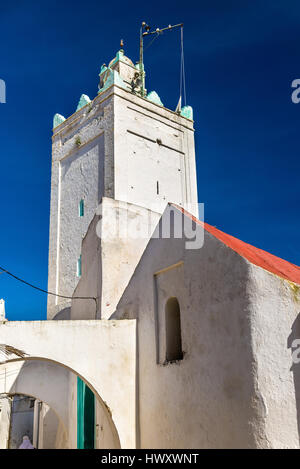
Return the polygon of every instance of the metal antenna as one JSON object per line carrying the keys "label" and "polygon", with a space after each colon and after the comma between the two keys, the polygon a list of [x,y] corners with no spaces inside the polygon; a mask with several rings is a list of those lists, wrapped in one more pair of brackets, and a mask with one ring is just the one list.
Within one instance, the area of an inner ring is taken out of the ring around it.
{"label": "metal antenna", "polygon": [[145,95],[145,75],[143,63],[144,47],[143,41],[145,36],[156,34],[158,35],[167,30],[171,30],[175,28],[179,27],[183,28],[183,23],[178,24],[174,25],[168,25],[167,27],[163,28],[157,28],[151,31],[150,32],[151,28],[146,22],[142,22],[142,24],[140,30],[140,48],[139,65],[141,84],[141,86],[140,93],[143,98]]}

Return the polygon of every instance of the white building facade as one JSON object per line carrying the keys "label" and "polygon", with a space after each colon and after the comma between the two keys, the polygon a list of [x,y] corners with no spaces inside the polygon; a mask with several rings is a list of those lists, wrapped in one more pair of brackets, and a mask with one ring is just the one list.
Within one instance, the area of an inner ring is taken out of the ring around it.
{"label": "white building facade", "polygon": [[155,91],[142,98],[133,84],[138,70],[121,49],[107,67],[102,65],[98,96],[92,101],[82,94],[76,112],[67,119],[57,114],[54,120],[51,194],[48,291],[48,321],[1,322],[0,334],[0,447],[10,447],[11,401],[21,395],[35,400],[34,444],[43,448],[299,448],[300,393],[298,364],[294,361],[295,340],[299,339],[300,268],[245,243],[199,221],[192,109],[188,106],[176,112],[166,109]]}

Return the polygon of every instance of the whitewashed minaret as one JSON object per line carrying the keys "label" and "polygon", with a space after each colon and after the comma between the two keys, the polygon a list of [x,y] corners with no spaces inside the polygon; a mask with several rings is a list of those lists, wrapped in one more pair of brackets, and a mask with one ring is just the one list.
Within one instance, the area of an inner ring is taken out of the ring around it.
{"label": "whitewashed minaret", "polygon": [[[189,105],[177,112],[165,108],[157,93],[153,91],[142,97],[138,87],[139,66],[134,64],[121,49],[110,63],[101,67],[99,90],[98,95],[92,101],[85,95],[81,96],[76,112],[67,119],[58,114],[54,116],[51,194],[48,291],[71,297],[81,274],[81,244],[97,207],[103,196],[139,205],[162,213],[168,202],[173,202],[187,209],[197,216],[197,193],[194,136],[192,109]],[[48,296],[48,319],[54,318],[59,313],[61,318],[68,317],[70,300]]]}

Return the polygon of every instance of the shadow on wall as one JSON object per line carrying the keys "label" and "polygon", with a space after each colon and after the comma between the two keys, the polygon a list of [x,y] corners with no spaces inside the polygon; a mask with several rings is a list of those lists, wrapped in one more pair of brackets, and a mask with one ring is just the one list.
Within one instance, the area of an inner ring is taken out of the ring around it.
{"label": "shadow on wall", "polygon": [[[295,397],[297,413],[297,420],[299,441],[300,444],[300,312],[294,322],[292,326],[292,331],[288,338],[287,342],[287,346],[290,350],[292,355],[299,360],[297,364],[293,359],[292,364],[290,371],[293,373],[294,386],[295,390]],[[295,351],[298,350],[298,352]]]}
{"label": "shadow on wall", "polygon": [[71,307],[67,307],[65,308],[56,314],[53,318],[53,320],[70,320],[71,318]]}

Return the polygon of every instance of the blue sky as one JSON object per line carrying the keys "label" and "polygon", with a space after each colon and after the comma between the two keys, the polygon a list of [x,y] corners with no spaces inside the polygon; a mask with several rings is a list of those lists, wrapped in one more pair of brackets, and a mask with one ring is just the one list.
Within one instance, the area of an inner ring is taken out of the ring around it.
{"label": "blue sky", "polygon": [[[299,144],[300,103],[296,105],[291,102],[291,82],[300,76],[300,6],[298,0],[222,0],[127,2],[72,1],[63,0],[59,3],[47,0],[41,2],[24,0],[1,5],[0,56],[0,78],[6,81],[8,103],[0,105],[1,206],[0,265],[42,288],[47,288],[52,118],[57,111],[67,117],[75,111],[80,96],[83,92],[93,98],[97,95],[98,75],[102,63],[111,60],[119,48],[120,38],[124,39],[126,56],[138,61],[138,38],[140,22],[144,20],[155,27],[184,22],[187,101],[194,109],[199,201],[205,203],[205,218],[207,222],[247,242],[300,265],[299,174],[300,169]],[[163,34],[145,53],[146,89],[157,91],[166,107],[175,109],[179,93],[179,31]],[[2,274],[0,278],[0,296],[6,299],[8,319],[42,319],[46,317],[46,296]]]}

